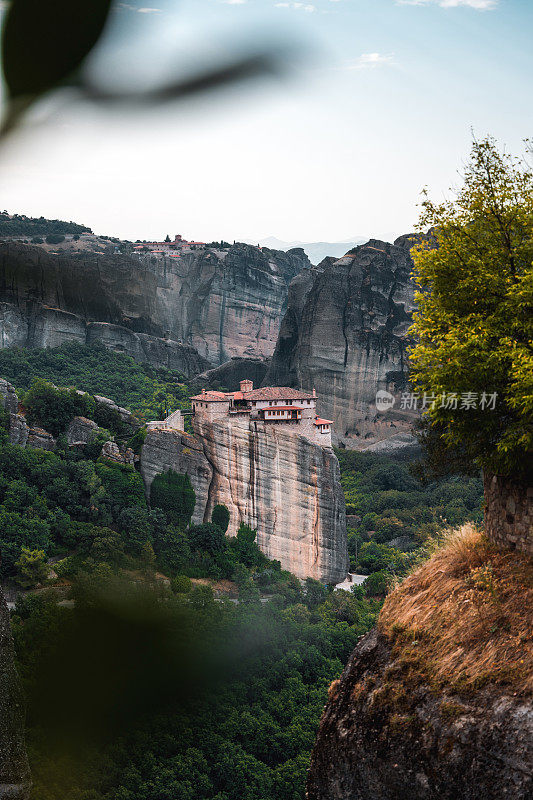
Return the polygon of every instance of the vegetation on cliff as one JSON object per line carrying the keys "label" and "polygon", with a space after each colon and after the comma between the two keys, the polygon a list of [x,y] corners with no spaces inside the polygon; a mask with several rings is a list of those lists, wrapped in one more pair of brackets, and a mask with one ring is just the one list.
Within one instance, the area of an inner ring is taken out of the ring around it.
{"label": "vegetation on cliff", "polygon": [[428,480],[418,465],[376,454],[336,449],[341,471],[341,483],[346,497],[348,526],[348,547],[352,571],[367,573],[383,572],[390,577],[405,575],[419,555],[418,549],[445,527],[451,525],[459,525],[467,521],[479,523],[482,519],[483,486],[480,476],[449,476]]}
{"label": "vegetation on cliff", "polygon": [[79,234],[84,233],[92,233],[91,229],[85,226],[72,222],[68,222],[60,220],[52,220],[42,217],[38,218],[28,217],[24,215],[16,214],[11,215],[4,211],[0,213],[0,236],[43,237],[50,235]]}
{"label": "vegetation on cliff", "polygon": [[[313,737],[329,686],[361,634],[373,624],[381,602],[360,592],[335,594],[314,580],[303,584],[258,551],[255,531],[245,524],[226,537],[227,509],[219,506],[210,523],[187,527],[192,496],[184,477],[163,480],[160,507],[148,508],[139,474],[133,467],[103,459],[97,446],[69,448],[61,435],[55,453],[10,445],[3,430],[0,445],[0,506],[3,579],[39,589],[19,597],[12,619],[19,663],[28,699],[28,739],[34,783],[33,800],[117,800],[154,800],[165,796],[194,800],[294,800],[301,797]],[[81,410],[93,414],[90,399],[37,382],[26,396],[35,418],[65,427],[68,415],[80,412],[77,402],[90,403]],[[208,584],[231,591],[238,604],[216,597]],[[172,513],[176,502],[183,512],[177,520]]]}
{"label": "vegetation on cliff", "polygon": [[428,561],[420,566],[387,597],[379,618],[378,628],[392,643],[392,653],[398,667],[394,677],[401,682],[404,691],[414,683],[426,683],[438,691],[451,688],[460,692],[476,690],[484,686],[504,686],[522,694],[533,694],[533,571],[531,561],[526,555],[502,550],[489,542],[475,526],[465,525],[461,530],[449,532],[444,543]]}
{"label": "vegetation on cliff", "polygon": [[88,393],[102,395],[127,408],[144,420],[162,418],[175,409],[189,407],[189,390],[179,374],[162,368],[157,369],[136,362],[128,356],[110,351],[100,344],[88,346],[72,342],[53,349],[12,348],[0,351],[0,375],[22,390],[28,390],[36,377],[52,382],[58,386],[73,386]]}

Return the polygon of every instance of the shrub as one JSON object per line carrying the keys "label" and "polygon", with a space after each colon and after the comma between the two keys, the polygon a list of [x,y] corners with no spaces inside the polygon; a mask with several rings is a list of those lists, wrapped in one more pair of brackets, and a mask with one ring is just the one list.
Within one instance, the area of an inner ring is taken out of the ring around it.
{"label": "shrub", "polygon": [[172,579],[170,584],[171,588],[174,594],[185,594],[189,593],[192,589],[193,585],[191,580],[188,576],[184,575],[178,575]]}
{"label": "shrub", "polygon": [[216,525],[212,523],[205,523],[199,525],[191,526],[188,532],[188,538],[192,550],[206,552],[213,556],[223,551],[227,545],[223,531]]}
{"label": "shrub", "polygon": [[46,237],[46,242],[50,244],[57,244],[62,242],[65,241],[65,236],[62,234],[48,234]]}
{"label": "shrub", "polygon": [[24,396],[24,404],[29,424],[39,426],[56,436],[60,435],[65,430],[74,416],[94,417],[95,407],[94,399],[90,395],[77,393],[75,389],[61,389],[57,388],[47,381],[37,378],[33,382],[30,388]]}
{"label": "shrub", "polygon": [[15,581],[24,588],[32,588],[46,580],[48,575],[48,568],[46,562],[46,556],[44,550],[31,550],[23,546],[18,561],[15,563],[16,571]]}

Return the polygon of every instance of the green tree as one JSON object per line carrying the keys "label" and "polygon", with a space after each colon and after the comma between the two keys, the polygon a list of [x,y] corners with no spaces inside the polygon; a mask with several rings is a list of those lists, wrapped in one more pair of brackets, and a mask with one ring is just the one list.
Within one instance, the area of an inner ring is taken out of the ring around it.
{"label": "green tree", "polygon": [[44,550],[31,550],[25,547],[22,547],[19,559],[15,564],[16,570],[15,581],[24,588],[32,588],[46,580],[48,575],[48,568],[46,562],[46,556]]}
{"label": "green tree", "polygon": [[259,548],[256,541],[257,534],[257,530],[246,524],[241,522],[235,538],[231,539],[231,547],[234,551],[239,562],[240,562],[248,567],[261,566],[266,560]]}
{"label": "green tree", "polygon": [[58,389],[52,383],[37,377],[24,397],[24,404],[28,421],[32,425],[38,425],[57,436],[64,431],[74,416],[84,416],[93,418],[95,409],[95,400],[87,394],[78,393],[75,389]]}
{"label": "green tree", "polygon": [[223,504],[217,504],[213,509],[211,519],[212,523],[216,525],[225,533],[227,532],[229,524],[230,518],[230,513],[228,508]]}
{"label": "green tree", "polygon": [[364,585],[365,594],[369,596],[387,595],[391,584],[391,574],[384,571],[378,571],[373,573],[365,580]]}
{"label": "green tree", "polygon": [[188,538],[190,543],[191,549],[208,553],[213,556],[223,551],[226,546],[226,540],[223,532],[218,526],[212,523],[205,523],[200,525],[190,526],[188,533]]}
{"label": "green tree", "polygon": [[187,527],[191,519],[195,507],[196,495],[187,473],[181,474],[169,468],[168,471],[161,473],[155,477],[152,483],[150,493],[150,502],[152,507],[160,508],[166,516],[168,521],[182,529]]}
{"label": "green tree", "polygon": [[108,460],[104,460],[96,464],[96,472],[101,481],[105,491],[105,495],[103,499],[103,504],[111,508],[115,518],[124,509],[137,508],[146,509],[146,502],[143,482],[139,473],[130,465],[116,463]]}
{"label": "green tree", "polygon": [[[426,414],[434,440],[491,472],[517,476],[529,466],[533,442],[533,174],[525,162],[498,151],[494,140],[488,138],[474,143],[462,186],[456,198],[436,205],[425,195],[419,227],[432,230],[413,250],[418,308],[411,331],[419,340],[410,353],[412,387],[417,393],[440,398]],[[461,401],[469,392],[477,394],[476,407],[468,407]],[[454,394],[460,398],[457,407],[441,399]]]}

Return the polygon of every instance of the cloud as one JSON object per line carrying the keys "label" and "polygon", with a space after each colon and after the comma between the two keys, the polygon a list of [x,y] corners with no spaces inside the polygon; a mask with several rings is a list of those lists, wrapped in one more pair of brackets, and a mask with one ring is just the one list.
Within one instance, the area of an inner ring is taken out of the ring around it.
{"label": "cloud", "polygon": [[394,64],[394,54],[384,54],[376,52],[372,53],[365,53],[360,55],[355,61],[345,65],[344,69],[373,69],[382,66],[390,66]]}
{"label": "cloud", "polygon": [[468,7],[476,10],[483,11],[494,9],[498,4],[500,0],[396,0],[396,3],[400,5],[411,5],[424,6],[430,4],[437,4],[441,7],[445,8]]}
{"label": "cloud", "polygon": [[221,0],[221,2],[225,4],[236,5],[244,4],[248,1],[246,0]]}
{"label": "cloud", "polygon": [[276,2],[275,6],[279,8],[289,8],[295,10],[311,13],[315,11],[317,7],[312,4],[300,2]]}
{"label": "cloud", "polygon": [[126,3],[119,3],[118,6],[119,9],[133,12],[146,14],[157,13],[161,13],[161,9],[157,8],[147,7],[139,7]]}

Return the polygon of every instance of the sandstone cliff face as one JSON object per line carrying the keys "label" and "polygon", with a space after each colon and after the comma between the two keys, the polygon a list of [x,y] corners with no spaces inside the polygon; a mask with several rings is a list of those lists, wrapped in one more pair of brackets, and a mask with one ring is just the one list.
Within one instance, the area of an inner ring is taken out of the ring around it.
{"label": "sandstone cliff face", "polygon": [[410,278],[412,263],[409,253],[410,240],[402,236],[394,245],[374,240],[358,247],[339,260],[324,264],[324,270],[315,275],[303,273],[294,280],[289,293],[289,303],[266,382],[281,385],[301,386],[307,389],[316,388],[324,416],[333,419],[336,431],[341,437],[346,436],[365,447],[409,430],[412,415],[397,410],[380,415],[376,413],[374,402],[377,389],[399,391],[406,386],[408,331],[414,306],[414,286]]}
{"label": "sandstone cliff face", "polygon": [[29,769],[24,740],[24,702],[14,664],[14,651],[8,609],[0,589],[0,797],[12,800],[25,800],[29,797],[31,785]]}
{"label": "sandstone cliff face", "polygon": [[533,707],[530,701],[491,687],[465,696],[444,693],[437,695],[424,685],[406,693],[400,710],[394,710],[395,696],[387,693],[388,677],[396,670],[387,639],[374,630],[362,639],[354,651],[340,679],[332,685],[312,756],[307,785],[307,800],[477,800],[482,797],[486,800],[525,800],[533,794]]}
{"label": "sandstone cliff face", "polygon": [[195,377],[194,384],[196,386],[215,389],[219,387],[223,387],[230,392],[239,390],[241,381],[246,379],[252,381],[255,386],[260,386],[264,380],[269,367],[269,361],[264,359],[258,359],[233,357],[230,361],[225,362],[219,366],[208,370]]}
{"label": "sandstone cliff face", "polygon": [[258,530],[258,545],[269,558],[279,560],[284,568],[302,578],[311,577],[334,584],[345,577],[347,566],[347,553],[344,500],[341,488],[338,462],[332,450],[318,446],[303,437],[264,424],[244,419],[240,421],[209,422],[194,420],[195,436],[173,431],[148,431],[141,455],[141,472],[148,488],[156,474],[169,468],[188,473],[197,495],[193,522],[209,521],[214,504],[223,503],[230,509],[230,532],[235,533],[240,522],[244,521]]}
{"label": "sandstone cliff face", "polygon": [[39,247],[0,241],[0,346],[56,347],[64,341],[101,342],[112,349],[129,354],[137,360],[181,370],[188,377],[235,357],[265,358],[272,354],[287,300],[288,285],[293,277],[310,263],[302,249],[285,253],[238,244],[226,250],[207,248],[185,254],[178,258],[131,257],[119,254],[82,252],[54,255]]}

